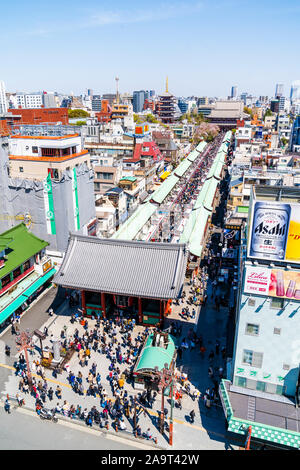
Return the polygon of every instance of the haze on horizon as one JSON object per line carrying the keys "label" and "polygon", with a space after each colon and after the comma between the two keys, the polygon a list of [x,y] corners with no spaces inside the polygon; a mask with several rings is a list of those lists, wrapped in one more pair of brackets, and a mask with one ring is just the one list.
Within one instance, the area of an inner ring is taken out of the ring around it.
{"label": "haze on horizon", "polygon": [[291,83],[300,78],[300,62],[296,56],[299,37],[300,5],[297,0],[289,0],[284,3],[278,0],[215,0],[211,2],[207,0],[154,0],[148,5],[135,0],[129,0],[126,5],[119,0],[112,4],[107,1],[88,0],[83,4],[77,0],[52,1],[51,5],[32,0],[27,3],[17,0],[12,8],[8,3],[1,5],[1,26],[0,37],[3,45],[1,56],[1,77],[9,92],[42,90],[81,94],[87,88],[92,88],[96,94],[115,92],[115,76],[120,77],[119,88],[121,93],[142,89],[153,89],[158,93],[164,91],[166,75],[169,77],[169,90],[177,96],[229,96],[231,85],[237,85],[239,93],[246,91],[255,95],[274,96],[275,83],[284,83],[284,96],[289,96]]}

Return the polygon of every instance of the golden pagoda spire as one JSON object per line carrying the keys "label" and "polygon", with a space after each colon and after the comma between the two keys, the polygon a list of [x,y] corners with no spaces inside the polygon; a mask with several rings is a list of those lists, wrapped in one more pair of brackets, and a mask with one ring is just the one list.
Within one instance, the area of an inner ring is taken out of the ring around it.
{"label": "golden pagoda spire", "polygon": [[168,93],[168,75],[166,78],[166,93]]}

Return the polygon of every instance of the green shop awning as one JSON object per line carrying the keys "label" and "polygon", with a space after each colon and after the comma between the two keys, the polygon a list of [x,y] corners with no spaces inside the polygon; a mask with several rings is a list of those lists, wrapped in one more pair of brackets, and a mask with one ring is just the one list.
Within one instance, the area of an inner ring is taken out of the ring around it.
{"label": "green shop awning", "polygon": [[27,301],[29,296],[31,295],[41,286],[52,276],[56,273],[56,269],[54,268],[47,273],[36,281],[30,286],[25,291],[3,310],[0,313],[0,324],[2,323],[20,307],[23,303]]}
{"label": "green shop awning", "polygon": [[56,269],[54,268],[53,268],[49,271],[43,276],[34,282],[22,295],[28,298],[29,297],[40,287],[56,273]]}

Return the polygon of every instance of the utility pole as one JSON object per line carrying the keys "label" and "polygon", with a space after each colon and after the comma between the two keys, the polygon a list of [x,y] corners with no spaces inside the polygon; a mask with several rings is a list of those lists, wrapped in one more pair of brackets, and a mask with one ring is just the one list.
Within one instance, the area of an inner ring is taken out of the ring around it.
{"label": "utility pole", "polygon": [[134,402],[134,430],[135,430],[137,426],[137,422],[136,407],[136,397],[135,395]]}

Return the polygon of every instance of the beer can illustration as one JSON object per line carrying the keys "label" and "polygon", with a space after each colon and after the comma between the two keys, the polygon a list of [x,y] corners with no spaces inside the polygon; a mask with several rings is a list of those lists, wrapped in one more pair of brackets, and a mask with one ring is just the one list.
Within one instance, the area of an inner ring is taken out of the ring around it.
{"label": "beer can illustration", "polygon": [[257,201],[254,206],[253,220],[249,255],[253,257],[268,259],[281,260],[285,259],[285,254],[290,218],[291,208],[289,204],[276,204],[269,202]]}

